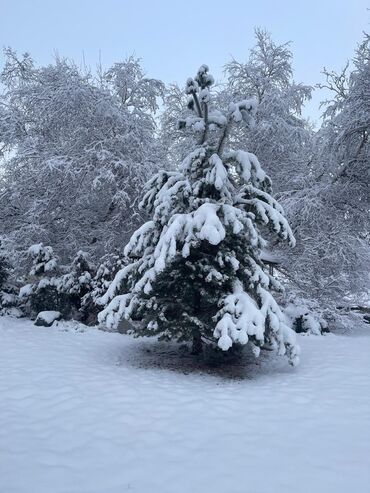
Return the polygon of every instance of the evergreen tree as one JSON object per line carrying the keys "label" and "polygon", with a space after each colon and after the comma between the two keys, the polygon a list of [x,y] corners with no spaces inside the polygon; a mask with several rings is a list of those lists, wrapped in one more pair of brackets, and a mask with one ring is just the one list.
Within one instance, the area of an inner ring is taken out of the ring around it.
{"label": "evergreen tree", "polygon": [[188,79],[186,89],[192,114],[179,123],[181,128],[192,129],[199,137],[198,146],[184,159],[179,172],[160,172],[150,180],[140,207],[153,217],[134,233],[125,249],[125,254],[131,259],[130,263],[120,270],[101,301],[109,304],[99,315],[99,320],[114,328],[123,317],[132,322],[134,335],[158,335],[163,339],[192,340],[196,350],[200,350],[203,341],[215,342],[224,352],[235,345],[251,344],[257,355],[261,346],[268,345],[287,355],[292,365],[298,362],[298,349],[295,343],[295,334],[285,323],[284,317],[270,290],[280,286],[265,270],[260,257],[261,249],[266,243],[262,236],[263,230],[269,228],[293,246],[295,241],[280,205],[271,197],[271,181],[262,169],[256,156],[245,151],[228,149],[233,125],[240,123],[251,124],[256,110],[256,101],[244,100],[231,104],[225,115],[213,106],[210,89],[214,81],[204,64],[199,70],[195,79]]}
{"label": "evergreen tree", "polygon": [[82,297],[80,310],[84,321],[89,324],[97,324],[97,316],[102,307],[99,303],[100,299],[108,289],[116,274],[123,266],[122,256],[117,253],[113,253],[111,254],[107,254],[101,258],[101,262],[94,276],[91,280],[89,287],[90,287],[89,291]]}
{"label": "evergreen tree", "polygon": [[9,274],[10,263],[9,262],[7,253],[3,250],[2,245],[0,239],[0,290],[2,290],[5,285],[8,278]]}
{"label": "evergreen tree", "polygon": [[64,295],[68,298],[70,307],[69,312],[69,316],[86,321],[88,313],[81,311],[81,306],[83,298],[91,291],[92,287],[95,270],[94,265],[90,262],[88,254],[81,250],[78,251],[69,268],[67,273],[59,278],[56,282],[58,293]]}
{"label": "evergreen tree", "polygon": [[41,311],[49,310],[61,312],[64,318],[86,321],[89,314],[81,309],[82,300],[92,289],[95,267],[90,261],[87,253],[82,251],[78,252],[70,265],[58,266],[58,259],[54,254],[52,247],[37,243],[29,248],[28,253],[32,260],[32,265],[28,277],[28,283],[20,289],[20,298],[27,313],[34,317]]}
{"label": "evergreen tree", "polygon": [[34,317],[41,311],[50,310],[59,310],[60,306],[60,299],[57,288],[57,276],[59,271],[58,266],[58,259],[55,255],[52,246],[44,246],[41,242],[40,244],[33,244],[28,250],[28,256],[32,259],[32,263],[28,277],[29,282],[20,289],[19,295],[24,311]]}
{"label": "evergreen tree", "polygon": [[9,254],[4,248],[1,239],[0,242],[0,313],[11,313],[16,305],[18,300],[14,284],[10,280],[10,276],[13,269],[10,261]]}

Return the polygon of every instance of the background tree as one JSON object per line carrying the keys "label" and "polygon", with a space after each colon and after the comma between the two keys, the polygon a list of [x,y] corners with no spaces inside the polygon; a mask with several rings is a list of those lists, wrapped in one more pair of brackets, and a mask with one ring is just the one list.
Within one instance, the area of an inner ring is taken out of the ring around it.
{"label": "background tree", "polygon": [[[245,63],[234,60],[226,64],[225,71],[228,81],[226,90],[219,95],[227,101],[230,99],[234,100],[246,95],[257,98],[258,106],[254,127],[248,132],[241,128],[236,133],[234,137],[238,145],[247,148],[258,156],[261,163],[273,180],[275,192],[286,190],[295,186],[295,180],[299,179],[302,167],[306,167],[307,148],[310,143],[312,132],[306,120],[302,117],[301,112],[304,104],[311,96],[312,87],[294,81],[292,62],[293,56],[289,43],[277,44],[273,41],[269,33],[261,29],[255,29],[256,45],[250,50],[248,59]],[[306,150],[302,160],[302,148]]]}
{"label": "background tree", "polygon": [[284,263],[293,277],[296,289],[321,306],[329,309],[332,317],[337,306],[358,304],[368,289],[369,283],[368,266],[370,262],[370,245],[369,241],[370,217],[370,150],[369,141],[370,117],[370,61],[369,36],[365,34],[365,38],[358,48],[351,72],[348,64],[343,72],[339,74],[325,70],[326,83],[322,85],[331,91],[332,97],[323,103],[325,107],[323,124],[313,140],[314,149],[306,175],[296,189],[285,194],[283,202],[288,210],[292,226],[297,238],[297,248],[285,256]]}
{"label": "background tree", "polygon": [[14,270],[10,253],[3,247],[1,239],[0,240],[0,313],[15,313],[14,309],[18,303],[18,291],[13,279],[12,278],[13,270]]}
{"label": "background tree", "polygon": [[127,238],[140,222],[137,209],[137,198],[145,182],[156,169],[161,155],[155,135],[156,129],[154,114],[157,108],[157,99],[162,96],[164,87],[161,82],[144,76],[139,60],[132,58],[123,63],[116,64],[97,78],[64,59],[57,58],[54,63],[44,67],[37,67],[29,55],[19,57],[12,50],[6,49],[6,62],[0,77],[4,90],[0,98],[0,149],[2,153],[0,180],[0,217],[1,231],[16,248],[25,251],[29,244],[42,241],[54,245],[59,255],[66,259],[82,248],[98,258],[104,253],[111,250]]}

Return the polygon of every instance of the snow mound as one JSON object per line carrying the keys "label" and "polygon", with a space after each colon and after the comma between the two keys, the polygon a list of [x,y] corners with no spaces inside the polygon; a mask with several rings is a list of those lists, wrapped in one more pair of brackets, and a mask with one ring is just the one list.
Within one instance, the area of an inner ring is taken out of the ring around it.
{"label": "snow mound", "polygon": [[38,314],[36,319],[34,323],[34,325],[38,326],[42,326],[49,327],[56,321],[61,319],[62,318],[62,314],[58,311],[43,311]]}

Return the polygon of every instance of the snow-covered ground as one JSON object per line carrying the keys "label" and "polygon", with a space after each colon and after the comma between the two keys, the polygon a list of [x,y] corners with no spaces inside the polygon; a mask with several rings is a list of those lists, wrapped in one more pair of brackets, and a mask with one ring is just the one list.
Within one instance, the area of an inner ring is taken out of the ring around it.
{"label": "snow-covered ground", "polygon": [[299,337],[302,348],[301,366],[290,368],[284,360],[265,353],[259,360],[248,359],[243,365],[214,370],[214,376],[204,368],[196,368],[189,356],[179,354],[170,346],[91,329],[77,331],[70,323],[51,328],[35,327],[31,322],[2,318],[0,322],[0,493],[7,493],[215,493],[368,493],[370,481],[370,335],[352,336]]}

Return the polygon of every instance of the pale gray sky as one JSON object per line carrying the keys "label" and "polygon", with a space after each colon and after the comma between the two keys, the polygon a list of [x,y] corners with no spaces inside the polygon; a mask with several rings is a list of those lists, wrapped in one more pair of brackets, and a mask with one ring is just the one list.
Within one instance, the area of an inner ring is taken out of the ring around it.
{"label": "pale gray sky", "polygon": [[[370,31],[370,0],[257,0],[253,2],[246,0],[190,0],[179,2],[168,0],[139,0],[135,1],[117,0],[98,1],[94,0],[0,0],[0,46],[10,46],[20,52],[28,51],[41,64],[51,61],[55,52],[79,62],[84,59],[89,66],[95,67],[100,57],[105,67],[133,53],[141,58],[148,75],[169,82],[183,82],[188,76],[193,75],[200,64],[207,62],[216,78],[222,78],[222,66],[232,57],[245,61],[249,48],[254,44],[253,31],[255,26],[261,26],[270,31],[277,42],[293,41],[295,80],[314,85],[322,79],[320,72],[324,66],[338,70],[351,58],[356,45],[361,39],[363,30]],[[315,119],[319,116],[318,104],[322,96],[318,92],[306,109],[306,114]]]}

